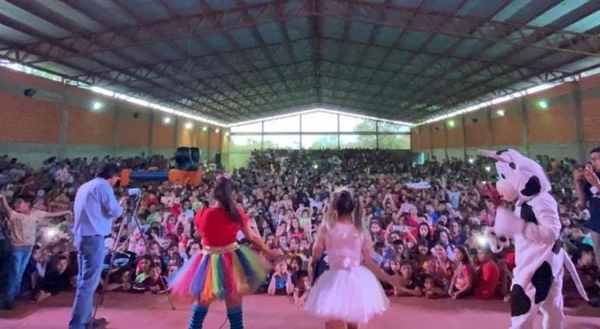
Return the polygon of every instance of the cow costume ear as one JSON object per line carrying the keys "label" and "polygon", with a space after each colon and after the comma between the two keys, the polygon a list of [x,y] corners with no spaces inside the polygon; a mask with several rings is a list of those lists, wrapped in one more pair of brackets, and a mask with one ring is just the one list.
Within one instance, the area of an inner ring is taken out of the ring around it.
{"label": "cow costume ear", "polygon": [[540,193],[541,191],[541,183],[540,179],[536,176],[531,176],[525,185],[524,189],[519,192],[524,196],[529,197],[534,196]]}
{"label": "cow costume ear", "polygon": [[486,157],[491,158],[497,161],[504,162],[508,162],[507,159],[503,158],[498,152],[489,150],[479,150],[478,153]]}

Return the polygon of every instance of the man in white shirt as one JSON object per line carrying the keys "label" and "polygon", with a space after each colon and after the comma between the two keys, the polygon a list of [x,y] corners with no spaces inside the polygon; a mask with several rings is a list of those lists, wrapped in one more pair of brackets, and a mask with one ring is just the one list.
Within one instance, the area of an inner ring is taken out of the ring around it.
{"label": "man in white shirt", "polygon": [[119,179],[119,168],[114,164],[106,163],[99,166],[97,170],[96,178],[82,185],[76,193],[74,208],[74,225],[73,230],[75,247],[78,252],[78,262],[80,266],[77,279],[77,289],[69,325],[69,329],[80,329],[89,328],[90,324],[92,328],[103,327],[107,322],[103,319],[93,319],[92,314],[94,293],[100,281],[105,255],[105,237],[111,234],[114,219],[119,217],[123,214],[127,199],[122,198],[120,202],[116,200],[113,188]]}

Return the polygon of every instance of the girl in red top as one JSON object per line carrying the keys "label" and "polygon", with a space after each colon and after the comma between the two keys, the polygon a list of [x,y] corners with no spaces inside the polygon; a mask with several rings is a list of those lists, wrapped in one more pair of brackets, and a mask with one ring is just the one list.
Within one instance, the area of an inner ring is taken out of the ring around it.
{"label": "girl in red top", "polygon": [[245,237],[270,257],[277,258],[281,256],[276,251],[272,251],[250,227],[248,223],[248,219],[242,208],[238,208],[233,198],[233,184],[228,174],[224,173],[218,175],[212,194],[215,204],[209,208],[205,208],[196,215],[195,224],[199,234],[202,238],[202,251],[195,254],[173,277],[170,281],[171,293],[178,295],[191,296],[196,300],[188,329],[201,329],[211,302],[218,299],[225,300],[227,308],[227,315],[232,329],[243,329],[242,312],[242,296],[254,292],[266,279],[269,267],[266,261],[246,247],[237,243],[236,238],[237,233],[240,229]]}

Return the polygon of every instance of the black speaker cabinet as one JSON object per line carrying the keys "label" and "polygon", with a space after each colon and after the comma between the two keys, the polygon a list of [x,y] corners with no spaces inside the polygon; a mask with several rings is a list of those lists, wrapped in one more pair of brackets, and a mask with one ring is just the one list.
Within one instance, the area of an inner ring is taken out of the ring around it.
{"label": "black speaker cabinet", "polygon": [[200,152],[199,148],[195,147],[180,147],[176,149],[175,159],[176,165],[176,169],[186,171],[194,171],[198,169],[200,162]]}

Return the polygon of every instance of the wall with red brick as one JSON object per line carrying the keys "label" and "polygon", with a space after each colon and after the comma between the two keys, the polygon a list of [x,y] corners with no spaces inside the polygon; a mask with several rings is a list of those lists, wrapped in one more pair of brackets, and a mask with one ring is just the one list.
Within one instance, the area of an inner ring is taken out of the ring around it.
{"label": "wall with red brick", "polygon": [[[66,108],[68,113],[67,144],[87,144],[107,146],[114,146],[118,139],[117,128],[115,114],[111,111],[91,111],[88,109],[77,106],[70,106]],[[60,109],[56,118],[58,120],[57,124],[52,126],[53,129],[60,129]],[[44,139],[39,139],[31,142],[40,143],[44,143]],[[17,118],[19,117],[17,113],[14,113],[13,116]]]}
{"label": "wall with red brick", "polygon": [[[23,97],[15,95],[0,93],[0,142],[28,143],[34,143],[42,141],[46,141],[50,143],[58,143],[59,139],[59,129],[61,113],[60,107],[53,102]],[[40,124],[32,124],[34,122]]]}
{"label": "wall with red brick", "polygon": [[[201,148],[203,158],[220,151],[220,143],[211,142],[209,137],[217,128],[195,121],[193,129],[186,129],[185,125],[189,120],[182,118],[172,117],[169,123],[164,122],[165,114],[89,91],[39,77],[3,68],[0,68],[0,148],[0,154],[10,154],[27,163],[38,164],[46,158],[57,155],[67,157],[104,155],[109,154],[124,156],[147,154],[161,154],[172,156],[177,146],[195,146]],[[32,97],[23,96],[24,90],[29,88],[36,89],[36,94]],[[92,105],[96,102],[101,102],[102,108],[94,110]],[[202,131],[203,126],[207,126],[207,131]]]}
{"label": "wall with red brick", "polygon": [[160,149],[171,149],[177,146],[176,139],[176,130],[173,124],[169,125],[164,124],[161,120],[154,120],[153,125],[152,143],[153,147]]}
{"label": "wall with red brick", "polygon": [[582,124],[583,136],[585,142],[596,142],[600,141],[600,75],[597,75],[581,81],[581,93],[582,115],[584,119]]}
{"label": "wall with red brick", "polygon": [[[521,98],[515,99],[442,121],[415,127],[412,133],[412,149],[438,158],[455,157],[461,158],[475,156],[477,149],[485,148],[496,149],[511,147],[530,155],[547,155],[557,158],[569,157],[581,160],[591,148],[600,145],[600,75],[581,79],[580,81],[565,83],[559,86]],[[540,101],[545,101],[548,105],[547,109],[540,107]]]}

